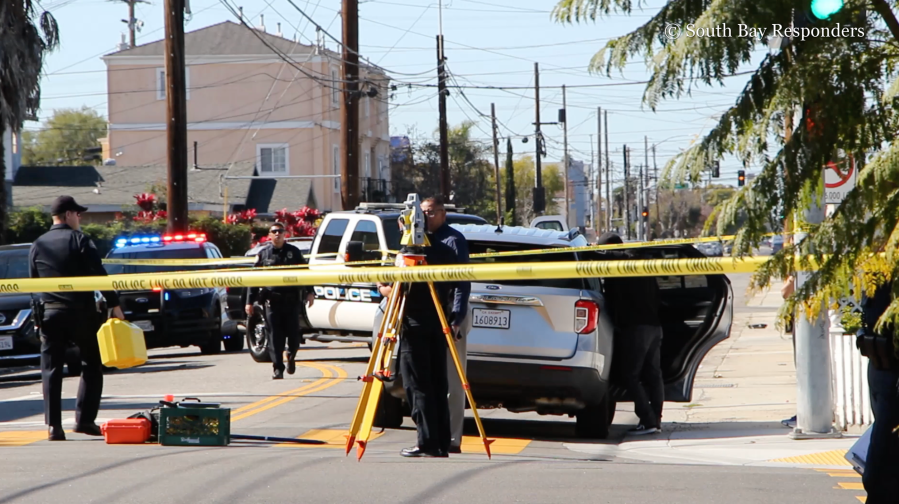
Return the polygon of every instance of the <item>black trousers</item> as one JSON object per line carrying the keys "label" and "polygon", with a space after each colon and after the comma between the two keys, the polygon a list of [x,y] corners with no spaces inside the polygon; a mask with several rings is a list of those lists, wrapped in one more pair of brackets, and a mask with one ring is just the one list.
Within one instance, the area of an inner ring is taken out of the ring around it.
{"label": "black trousers", "polygon": [[61,426],[61,394],[66,351],[70,341],[79,348],[82,365],[82,374],[76,402],[76,424],[86,425],[94,423],[97,417],[102,395],[103,381],[103,373],[97,334],[100,325],[98,313],[92,310],[69,309],[55,310],[47,309],[44,315],[40,331],[41,343],[41,362],[45,420],[46,424],[52,426]]}
{"label": "black trousers", "polygon": [[283,360],[284,347],[286,342],[290,355],[295,355],[299,348],[301,335],[300,331],[298,299],[287,298],[280,300],[271,300],[266,303],[266,319],[269,325],[271,336],[269,346],[269,351],[274,369],[283,371],[285,367]]}
{"label": "black trousers", "polygon": [[878,504],[895,503],[899,497],[899,437],[891,431],[899,424],[899,390],[896,385],[899,380],[899,371],[880,371],[869,365],[868,380],[872,401],[872,407],[875,421],[871,428],[871,435],[869,449],[866,458],[863,482],[867,495],[867,504]]}
{"label": "black trousers", "polygon": [[417,446],[423,450],[448,450],[451,442],[450,419],[448,396],[448,382],[446,357],[447,349],[445,337],[440,326],[409,326],[404,323],[399,352],[399,364],[407,399],[411,407],[411,416],[417,427],[418,439]]}
{"label": "black trousers", "polygon": [[643,425],[647,427],[660,427],[664,400],[664,382],[661,369],[660,354],[662,339],[662,328],[657,326],[649,326],[641,325],[623,329],[626,368],[624,370],[627,386],[635,405],[635,412]]}

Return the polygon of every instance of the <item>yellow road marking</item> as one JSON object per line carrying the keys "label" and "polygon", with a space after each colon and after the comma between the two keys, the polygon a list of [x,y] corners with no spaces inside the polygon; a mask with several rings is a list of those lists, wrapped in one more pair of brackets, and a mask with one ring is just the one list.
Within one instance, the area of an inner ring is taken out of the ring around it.
{"label": "yellow road marking", "polygon": [[853,467],[845,457],[847,450],[832,450],[830,451],[821,452],[805,455],[768,460],[771,462],[803,464],[825,466],[842,466]]}
{"label": "yellow road marking", "polygon": [[41,431],[8,431],[0,432],[0,447],[24,446],[38,441],[47,439],[47,430]]}
{"label": "yellow road marking", "polygon": [[866,503],[866,496],[857,496],[857,498],[860,502],[865,503]]}
{"label": "yellow road marking", "polygon": [[861,478],[861,475],[857,473],[854,469],[816,469],[817,472],[825,473],[829,476],[836,478]]}
{"label": "yellow road marking", "polygon": [[[345,449],[346,443],[347,430],[329,429],[313,429],[298,437],[298,439],[305,439],[323,441],[327,443],[326,445],[304,445],[292,443],[286,443],[275,445],[281,447],[296,447],[319,448],[338,448]],[[370,437],[370,441],[382,436],[383,432],[373,432]]]}
{"label": "yellow road marking", "polygon": [[[494,443],[490,445],[491,454],[517,454],[523,451],[531,442],[531,440],[525,439],[501,438],[496,438]],[[476,436],[463,436],[461,447],[462,453],[486,453],[481,438]]]}
{"label": "yellow road marking", "polygon": [[864,490],[863,483],[857,482],[838,482],[839,487],[846,490]]}
{"label": "yellow road marking", "polygon": [[[237,415],[232,414],[231,423],[235,422],[268,410],[294,400],[299,397],[323,390],[331,387],[340,383],[342,378],[346,378],[348,373],[339,367],[314,363],[302,363],[303,366],[310,367],[320,370],[324,376],[311,384],[299,388],[276,396],[272,396],[256,402],[246,407],[241,408]],[[338,379],[332,379],[336,373]]]}

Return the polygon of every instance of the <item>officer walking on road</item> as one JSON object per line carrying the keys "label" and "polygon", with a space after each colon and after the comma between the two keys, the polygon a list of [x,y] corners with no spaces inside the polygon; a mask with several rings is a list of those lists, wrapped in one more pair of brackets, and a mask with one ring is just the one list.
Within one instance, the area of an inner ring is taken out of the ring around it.
{"label": "officer walking on road", "polygon": [[[74,432],[97,436],[102,435],[96,421],[101,400],[103,384],[103,373],[97,333],[101,323],[93,292],[41,293],[34,316],[40,330],[41,344],[41,362],[45,421],[48,426],[48,439],[52,441],[66,440],[61,417],[61,392],[66,351],[70,341],[79,348],[82,362],[82,374],[76,402],[76,414]],[[51,206],[53,224],[49,231],[35,240],[30,249],[29,268],[31,278],[47,278],[93,276],[107,276],[100,255],[93,242],[80,232],[81,213],[88,209],[77,204],[71,196],[59,196]],[[114,318],[124,319],[116,291],[103,292]]]}
{"label": "officer walking on road", "polygon": [[[295,360],[302,338],[299,322],[301,297],[309,307],[313,305],[315,294],[303,287],[269,287],[265,288],[249,287],[245,309],[248,316],[253,316],[253,300],[264,303],[265,315],[270,334],[269,350],[274,369],[272,379],[283,379],[284,369],[283,354],[286,339],[288,350],[287,374],[294,374],[296,367]],[[273,223],[269,230],[270,242],[260,250],[257,256],[257,266],[270,266],[303,265],[308,263],[298,248],[286,242],[286,230],[282,223]]]}

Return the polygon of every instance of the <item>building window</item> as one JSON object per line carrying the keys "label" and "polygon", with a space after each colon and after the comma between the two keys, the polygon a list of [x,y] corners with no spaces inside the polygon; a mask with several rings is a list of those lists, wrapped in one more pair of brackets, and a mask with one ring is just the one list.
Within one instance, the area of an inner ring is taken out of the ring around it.
{"label": "building window", "polygon": [[[166,100],[166,74],[164,68],[156,68],[156,90],[157,100]],[[185,67],[185,84],[186,92],[185,97],[188,101],[190,98],[190,69]]]}
{"label": "building window", "polygon": [[365,153],[364,156],[363,168],[364,172],[364,178],[371,178],[371,158],[369,153]]}
{"label": "building window", "polygon": [[369,112],[370,106],[370,98],[367,96],[365,96],[362,102],[363,116],[363,118],[368,118],[369,116],[370,110]]}
{"label": "building window", "polygon": [[331,68],[331,81],[330,85],[331,87],[332,105],[335,109],[340,107],[340,97],[341,93],[342,85],[339,81],[339,74],[337,68]]}
{"label": "building window", "polygon": [[333,173],[335,176],[333,179],[333,186],[334,192],[339,194],[341,187],[340,174],[341,176],[340,167],[340,149],[339,145],[332,145],[332,163]]}
{"label": "building window", "polygon": [[288,152],[289,148],[287,144],[261,144],[257,146],[257,164],[260,174],[284,174],[288,173]]}

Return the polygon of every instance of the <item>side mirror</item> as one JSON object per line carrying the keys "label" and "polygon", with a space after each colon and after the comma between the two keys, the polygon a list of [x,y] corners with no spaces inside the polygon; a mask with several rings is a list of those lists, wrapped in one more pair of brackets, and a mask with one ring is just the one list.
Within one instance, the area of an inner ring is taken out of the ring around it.
{"label": "side mirror", "polygon": [[363,261],[365,254],[363,242],[359,241],[349,241],[347,245],[345,253],[345,262],[356,262]]}

